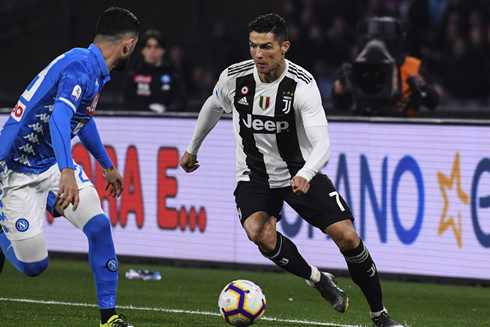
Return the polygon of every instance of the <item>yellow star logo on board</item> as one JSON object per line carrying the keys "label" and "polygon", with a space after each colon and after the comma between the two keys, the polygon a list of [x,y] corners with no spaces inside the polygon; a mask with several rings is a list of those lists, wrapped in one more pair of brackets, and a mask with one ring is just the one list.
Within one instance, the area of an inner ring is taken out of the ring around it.
{"label": "yellow star logo on board", "polygon": [[444,201],[444,208],[442,214],[438,231],[438,235],[440,235],[446,231],[451,226],[455,234],[458,245],[461,249],[462,245],[462,220],[460,210],[458,213],[458,221],[457,225],[453,216],[448,216],[449,200],[445,189],[452,189],[456,186],[456,193],[459,199],[465,204],[469,204],[469,196],[461,188],[460,159],[459,152],[457,152],[455,158],[450,178],[447,178],[444,174],[439,171],[437,175],[441,191]]}

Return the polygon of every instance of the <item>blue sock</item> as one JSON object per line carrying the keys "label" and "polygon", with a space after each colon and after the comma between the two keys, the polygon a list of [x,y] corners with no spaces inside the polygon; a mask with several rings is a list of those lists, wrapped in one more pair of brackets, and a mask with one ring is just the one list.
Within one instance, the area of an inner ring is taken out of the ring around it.
{"label": "blue sock", "polygon": [[118,273],[119,263],[116,257],[109,218],[104,214],[99,214],[88,221],[82,230],[87,236],[89,244],[89,263],[94,275],[98,304],[100,309],[106,309],[115,308],[115,303],[118,280]]}
{"label": "blue sock", "polygon": [[26,263],[18,260],[16,256],[10,241],[3,231],[0,235],[0,245],[4,254],[7,259],[16,269],[30,277],[34,277],[39,275],[46,269],[48,265],[49,259],[48,257],[40,261],[31,263]]}

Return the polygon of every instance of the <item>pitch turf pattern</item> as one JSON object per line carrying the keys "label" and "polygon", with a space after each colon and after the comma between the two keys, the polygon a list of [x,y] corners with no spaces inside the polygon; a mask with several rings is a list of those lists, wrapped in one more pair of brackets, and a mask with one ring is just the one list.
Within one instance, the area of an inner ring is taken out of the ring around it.
{"label": "pitch turf pattern", "polygon": [[[171,313],[175,313],[195,315],[216,316],[220,316],[220,314],[212,312],[184,310],[147,307],[126,306],[118,306],[118,310],[126,310],[151,311]],[[363,327],[358,325],[341,325],[333,323],[316,322],[312,321],[298,320],[283,319],[268,317],[263,317],[262,320],[272,321],[277,323],[290,324],[294,324],[316,326],[324,326],[347,327]],[[49,305],[76,306],[74,307],[90,307],[97,308],[97,305],[93,304],[83,303],[75,303],[52,301],[45,301],[26,299],[18,299],[0,298],[0,301],[5,301],[29,303]]]}
{"label": "pitch turf pattern", "polygon": [[[219,294],[228,281],[239,279],[248,279],[259,285],[267,296],[267,306],[265,314],[255,326],[331,326],[344,327],[371,326],[367,305],[359,289],[348,278],[338,278],[339,286],[346,291],[352,302],[345,314],[336,313],[318,294],[315,290],[308,287],[304,281],[288,274],[281,273],[182,268],[144,265],[126,265],[122,263],[120,269],[120,280],[117,307],[119,312],[125,314],[129,321],[137,327],[170,326],[229,326],[219,314],[217,303]],[[86,262],[58,260],[51,260],[48,268],[41,276],[34,278],[25,277],[7,263],[0,277],[0,327],[29,325],[54,327],[63,326],[83,327],[98,326],[98,313],[92,275]],[[489,289],[480,287],[463,287],[416,283],[382,282],[387,307],[396,320],[410,327],[435,327],[489,326],[490,314],[487,305]],[[162,275],[162,281],[126,280],[123,275],[129,268],[159,270]]]}

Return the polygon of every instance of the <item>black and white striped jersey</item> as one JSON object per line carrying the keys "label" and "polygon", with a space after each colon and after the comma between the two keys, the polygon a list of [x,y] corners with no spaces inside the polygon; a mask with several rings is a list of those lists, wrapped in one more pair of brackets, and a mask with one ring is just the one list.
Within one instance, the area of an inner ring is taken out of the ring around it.
{"label": "black and white striped jersey", "polygon": [[274,188],[291,186],[288,181],[302,169],[309,157],[312,150],[312,145],[306,134],[305,128],[316,126],[327,128],[328,124],[321,100],[320,92],[312,75],[304,69],[286,59],[286,68],[280,78],[271,83],[265,83],[260,80],[253,60],[248,60],[230,66],[222,72],[212,95],[214,105],[221,107],[224,111],[233,114],[234,132],[237,143],[237,172],[237,181],[253,181]]}

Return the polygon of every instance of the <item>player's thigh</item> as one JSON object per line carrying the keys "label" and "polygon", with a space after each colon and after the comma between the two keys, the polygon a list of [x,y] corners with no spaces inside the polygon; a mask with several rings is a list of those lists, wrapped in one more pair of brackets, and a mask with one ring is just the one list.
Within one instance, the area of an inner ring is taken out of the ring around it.
{"label": "player's thigh", "polygon": [[80,201],[77,210],[73,211],[73,206],[71,203],[62,213],[60,207],[56,203],[56,195],[59,189],[59,182],[61,174],[58,174],[52,182],[48,199],[48,207],[54,216],[58,216],[62,215],[73,224],[81,230],[91,218],[100,214],[103,214],[99,197],[92,182],[87,177],[82,167],[74,162],[75,168],[74,174],[79,190],[79,197]]}
{"label": "player's thigh", "polygon": [[94,186],[90,187],[85,187],[79,190],[79,197],[80,201],[77,208],[74,212],[72,203],[65,209],[64,213],[64,217],[77,227],[82,230],[88,221],[89,221],[96,216],[104,213],[101,207],[100,200]]}
{"label": "player's thigh", "polygon": [[291,189],[288,189],[285,196],[287,202],[301,217],[314,226],[325,232],[327,227],[337,222],[349,219],[353,221],[353,216],[351,210],[343,198],[338,192],[329,178],[323,174],[318,174],[311,180],[309,191],[303,195],[297,195],[293,193]]}
{"label": "player's thigh", "polygon": [[[57,203],[56,195],[58,194],[61,175],[60,171],[55,175],[54,175],[52,179],[47,201],[47,209],[54,217],[58,217],[64,215],[60,207]],[[82,189],[89,188],[95,187],[86,175],[81,166],[73,162],[75,167],[74,172],[75,179],[78,185],[79,193]],[[69,208],[65,208],[65,213],[72,209],[72,205],[70,204]],[[100,199],[98,202],[100,207]],[[79,195],[80,198],[80,192]]]}
{"label": "player's thigh", "polygon": [[11,241],[27,239],[37,235],[41,233],[43,224],[46,207],[46,199],[48,195],[51,177],[57,171],[51,168],[40,174],[24,173],[8,170],[6,174],[2,173],[1,180],[1,191],[0,199],[2,203],[0,217],[0,223],[3,227],[5,234]]}
{"label": "player's thigh", "polygon": [[235,200],[239,216],[242,226],[249,217],[258,212],[265,212],[270,216],[276,217],[278,221],[281,217],[280,213],[283,205],[283,201],[273,190],[261,186],[252,182],[239,182],[234,192]]}

